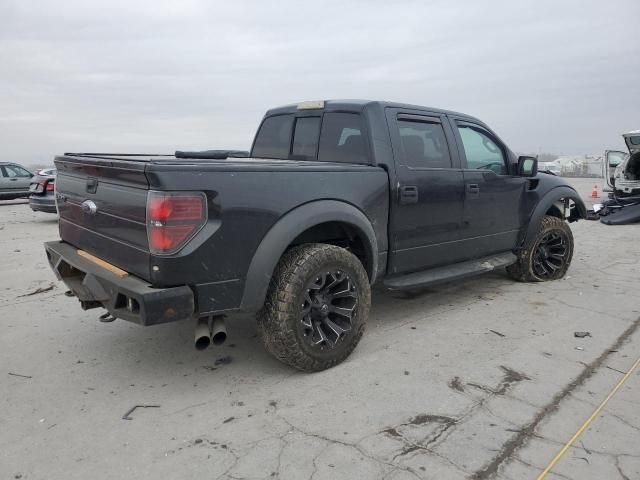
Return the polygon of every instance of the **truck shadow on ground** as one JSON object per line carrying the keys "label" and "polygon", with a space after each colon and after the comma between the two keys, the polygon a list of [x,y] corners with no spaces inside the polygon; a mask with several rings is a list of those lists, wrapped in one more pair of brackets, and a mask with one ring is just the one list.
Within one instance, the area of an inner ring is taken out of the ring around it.
{"label": "truck shadow on ground", "polygon": [[[250,370],[251,376],[290,373],[294,371],[273,358],[266,352],[258,335],[255,317],[246,315],[235,315],[227,318],[228,341],[222,346],[212,346],[203,351],[196,351],[193,344],[195,322],[173,323],[144,328],[121,320],[108,324],[99,324],[87,338],[88,348],[105,356],[101,363],[124,358],[129,361],[117,361],[118,365],[136,375],[143,375],[145,370],[166,372],[204,369],[210,372],[224,368],[243,375],[245,369]],[[370,339],[383,335],[393,342],[393,330],[408,323],[417,323],[426,327],[446,310],[467,308],[474,303],[489,300],[488,295],[501,295],[500,291],[513,283],[504,272],[493,272],[480,278],[470,279],[409,292],[391,292],[379,287],[374,288],[372,295],[373,302],[366,332],[360,344],[364,345]],[[95,315],[96,322],[103,310],[93,310],[85,314],[88,322],[91,315]],[[356,349],[353,355],[358,355],[360,349]]]}

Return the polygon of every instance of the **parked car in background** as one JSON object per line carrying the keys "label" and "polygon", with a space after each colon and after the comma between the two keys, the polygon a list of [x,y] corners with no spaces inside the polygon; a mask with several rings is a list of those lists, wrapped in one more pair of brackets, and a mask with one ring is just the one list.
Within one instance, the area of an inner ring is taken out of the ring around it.
{"label": "parked car in background", "polygon": [[34,211],[39,211],[49,213],[57,213],[55,198],[55,187],[56,169],[53,168],[39,170],[32,178],[29,190],[31,193],[29,197],[29,202],[30,208]]}
{"label": "parked car in background", "polygon": [[50,167],[52,168],[47,168],[39,169],[35,171],[34,176],[43,175],[55,175],[56,173],[56,168],[54,167]]}
{"label": "parked car in background", "polygon": [[9,200],[28,196],[29,192],[30,180],[33,175],[30,171],[23,167],[14,163],[0,162],[0,200]]}
{"label": "parked car in background", "polygon": [[605,178],[609,187],[613,189],[614,195],[622,197],[635,196],[640,196],[640,129],[623,134],[623,137],[628,148],[628,152],[609,150],[605,151]]}

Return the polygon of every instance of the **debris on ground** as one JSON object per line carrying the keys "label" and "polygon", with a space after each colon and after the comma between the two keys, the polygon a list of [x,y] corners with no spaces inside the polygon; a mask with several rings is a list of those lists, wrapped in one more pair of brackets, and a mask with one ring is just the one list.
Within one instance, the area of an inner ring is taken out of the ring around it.
{"label": "debris on ground", "polygon": [[11,372],[8,372],[8,375],[19,377],[30,379],[32,378],[32,376],[19,374]]}
{"label": "debris on ground", "polygon": [[29,293],[21,295],[18,295],[16,298],[26,297],[35,295],[51,291],[55,288],[55,284],[51,284],[47,287],[41,287]]}
{"label": "debris on ground", "polygon": [[582,351],[584,350],[584,347],[578,346],[577,347],[576,345],[575,350]]}
{"label": "debris on ground", "polygon": [[448,386],[452,389],[462,392],[464,392],[464,387],[459,377],[455,376],[456,377],[452,378],[448,384]]}
{"label": "debris on ground", "polygon": [[141,408],[160,408],[160,405],[135,405],[124,414],[122,418],[124,420],[132,420],[134,419],[130,416],[136,409]]}
{"label": "debris on ground", "polygon": [[586,331],[577,331],[575,332],[574,333],[574,337],[579,338],[592,337],[590,332]]}
{"label": "debris on ground", "polygon": [[231,363],[232,361],[232,357],[227,355],[218,358],[215,360],[214,365],[226,365]]}
{"label": "debris on ground", "polygon": [[501,337],[506,337],[506,335],[500,332],[490,329],[489,330],[489,331]]}
{"label": "debris on ground", "polygon": [[639,197],[619,198],[615,197],[593,205],[593,209],[587,212],[587,220],[600,220],[602,224],[613,225],[622,225],[640,222],[640,201]]}

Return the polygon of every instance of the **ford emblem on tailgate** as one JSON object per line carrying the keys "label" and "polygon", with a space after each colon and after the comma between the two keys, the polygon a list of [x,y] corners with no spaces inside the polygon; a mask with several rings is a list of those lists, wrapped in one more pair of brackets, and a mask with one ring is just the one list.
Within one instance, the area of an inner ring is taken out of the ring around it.
{"label": "ford emblem on tailgate", "polygon": [[98,209],[96,204],[91,200],[85,200],[81,205],[81,206],[83,212],[91,215],[95,215]]}

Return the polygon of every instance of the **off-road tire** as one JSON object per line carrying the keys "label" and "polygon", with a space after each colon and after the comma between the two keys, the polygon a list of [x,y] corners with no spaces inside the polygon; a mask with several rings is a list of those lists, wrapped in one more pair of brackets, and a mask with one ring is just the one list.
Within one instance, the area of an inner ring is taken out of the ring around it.
{"label": "off-road tire", "polygon": [[[258,330],[267,351],[284,363],[302,371],[309,372],[325,370],[339,364],[349,356],[356,347],[364,332],[371,302],[370,284],[366,272],[358,258],[345,249],[333,245],[323,244],[306,244],[291,248],[281,258],[272,277],[264,306],[257,316]],[[349,283],[357,294],[351,321],[351,330],[340,342],[336,342],[335,347],[320,351],[309,343],[309,339],[303,338],[299,323],[303,317],[303,308],[308,294],[307,285],[320,275],[331,270],[337,271],[348,276]]]}
{"label": "off-road tire", "polygon": [[[527,241],[523,248],[516,254],[518,258],[517,262],[507,267],[507,272],[511,278],[523,282],[540,282],[560,279],[565,275],[570,265],[574,248],[574,242],[571,230],[567,222],[560,218],[552,216],[545,216],[542,220],[540,227],[535,235]],[[535,271],[534,262],[540,243],[550,234],[555,234],[565,239],[567,244],[567,249],[566,258],[562,265],[550,275],[546,276],[542,276]]]}

